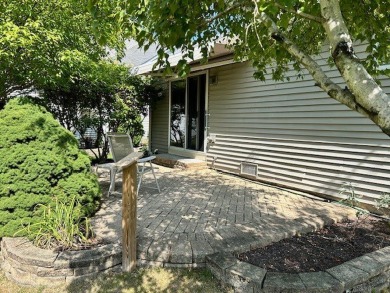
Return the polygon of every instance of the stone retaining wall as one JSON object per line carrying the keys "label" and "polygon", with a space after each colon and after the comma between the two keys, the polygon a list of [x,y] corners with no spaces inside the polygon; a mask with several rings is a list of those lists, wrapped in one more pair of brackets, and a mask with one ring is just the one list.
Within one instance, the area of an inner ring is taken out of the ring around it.
{"label": "stone retaining wall", "polygon": [[[206,266],[221,281],[234,287],[236,292],[349,292],[377,292],[390,286],[390,246],[354,259],[322,272],[292,274],[268,272],[264,269],[239,260],[230,253],[216,253],[206,257]],[[55,286],[66,283],[70,283],[79,278],[94,277],[99,273],[120,268],[122,259],[121,254],[121,248],[119,244],[109,244],[89,250],[56,252],[38,248],[25,238],[3,238],[1,245],[1,258],[2,268],[7,276],[17,282],[25,285],[40,286]],[[147,265],[154,265],[149,261]],[[170,264],[176,267],[178,264]]]}
{"label": "stone retaining wall", "polygon": [[295,274],[268,272],[264,269],[239,260],[230,254],[225,254],[219,253],[206,257],[206,265],[219,280],[234,287],[236,292],[333,292],[378,292],[383,289],[388,288],[390,284],[390,246],[354,259],[329,269],[324,272],[303,273]]}
{"label": "stone retaining wall", "polygon": [[79,278],[95,276],[96,274],[113,269],[121,265],[122,259],[122,253],[120,244],[109,244],[98,247],[91,250],[69,251],[58,252],[37,248],[30,241],[25,238],[3,238],[1,242],[1,248],[2,268],[7,276],[17,282],[26,285],[39,286],[37,285],[54,286],[61,284],[69,283]]}

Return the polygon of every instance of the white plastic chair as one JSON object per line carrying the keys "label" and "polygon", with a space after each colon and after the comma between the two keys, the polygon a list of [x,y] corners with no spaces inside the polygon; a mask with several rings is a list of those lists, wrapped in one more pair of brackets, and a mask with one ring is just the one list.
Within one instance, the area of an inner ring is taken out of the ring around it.
{"label": "white plastic chair", "polygon": [[[99,168],[108,169],[110,172],[110,181],[109,194],[115,191],[115,182],[116,174],[123,170],[114,164],[128,155],[134,152],[132,141],[130,135],[125,133],[107,133],[109,144],[110,150],[114,160],[114,163],[98,164],[96,171],[97,173]],[[139,178],[137,188],[137,195],[140,188],[142,181],[144,173],[151,171],[154,177],[158,191],[160,192],[160,188],[152,165],[151,161],[157,157],[153,156],[150,156],[148,157],[142,158],[137,161],[137,171]],[[150,167],[144,166],[149,163]]]}

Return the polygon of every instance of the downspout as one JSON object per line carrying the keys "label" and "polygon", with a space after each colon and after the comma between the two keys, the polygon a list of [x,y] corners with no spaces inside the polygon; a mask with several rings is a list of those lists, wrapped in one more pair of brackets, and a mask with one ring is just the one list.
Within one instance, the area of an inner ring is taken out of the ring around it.
{"label": "downspout", "polygon": [[148,109],[149,121],[149,125],[148,142],[148,149],[149,153],[151,153],[152,147],[152,117],[152,109],[149,104]]}

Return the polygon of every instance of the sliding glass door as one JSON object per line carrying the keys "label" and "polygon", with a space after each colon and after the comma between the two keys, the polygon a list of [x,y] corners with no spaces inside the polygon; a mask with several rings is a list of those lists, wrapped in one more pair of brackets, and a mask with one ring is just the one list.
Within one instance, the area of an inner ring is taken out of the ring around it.
{"label": "sliding glass door", "polygon": [[186,120],[186,115],[185,111],[186,107],[186,80],[181,80],[179,81],[175,81],[171,83],[171,107],[170,112],[171,116],[170,135],[170,145],[172,146],[185,148]]}
{"label": "sliding glass door", "polygon": [[205,107],[205,75],[198,75],[200,76],[189,77],[187,80],[187,115],[188,119],[187,128],[187,142],[186,147],[191,150],[202,151],[204,150],[203,144],[204,140],[204,129]]}
{"label": "sliding glass door", "polygon": [[170,128],[170,146],[172,146],[195,151],[204,151],[205,110],[206,104],[206,74],[201,74],[203,75],[191,76],[184,80],[172,81],[171,84],[171,104],[170,113],[171,117]]}

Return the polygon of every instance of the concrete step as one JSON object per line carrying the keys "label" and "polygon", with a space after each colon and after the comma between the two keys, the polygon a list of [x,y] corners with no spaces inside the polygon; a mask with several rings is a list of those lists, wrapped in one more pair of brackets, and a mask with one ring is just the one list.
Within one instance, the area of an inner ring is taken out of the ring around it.
{"label": "concrete step", "polygon": [[195,170],[206,169],[207,167],[207,163],[208,162],[197,159],[192,159],[170,154],[157,154],[155,160],[153,160],[153,163],[164,166],[172,168],[187,169]]}

